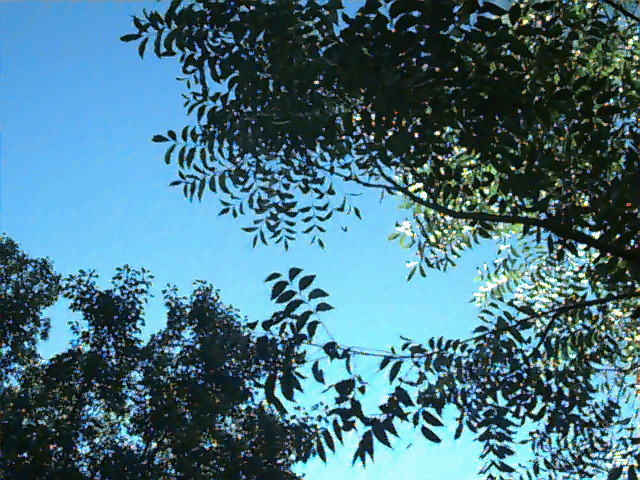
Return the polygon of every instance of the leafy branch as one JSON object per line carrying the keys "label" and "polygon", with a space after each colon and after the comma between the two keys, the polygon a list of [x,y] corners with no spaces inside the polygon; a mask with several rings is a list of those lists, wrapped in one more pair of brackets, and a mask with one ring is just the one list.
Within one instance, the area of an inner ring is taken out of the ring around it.
{"label": "leafy branch", "polygon": [[584,233],[553,222],[551,217],[547,219],[541,219],[516,215],[501,215],[483,212],[463,212],[454,210],[424,199],[413,192],[407,187],[395,181],[378,165],[379,174],[391,185],[386,190],[391,191],[399,191],[413,202],[422,206],[453,218],[472,221],[484,221],[498,223],[521,225],[541,228],[551,232],[562,238],[576,241],[605,253],[610,254],[634,264],[640,266],[640,253],[635,253],[629,250],[604,242]]}

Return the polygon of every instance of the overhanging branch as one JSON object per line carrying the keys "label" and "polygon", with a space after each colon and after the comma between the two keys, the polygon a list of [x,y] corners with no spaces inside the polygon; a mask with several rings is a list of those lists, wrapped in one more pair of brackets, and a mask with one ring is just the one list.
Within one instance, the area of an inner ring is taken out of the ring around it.
{"label": "overhanging branch", "polygon": [[391,186],[393,190],[402,194],[409,198],[415,203],[452,218],[474,221],[484,221],[494,223],[501,223],[537,227],[548,231],[562,238],[574,241],[640,266],[640,254],[616,246],[599,240],[583,232],[576,231],[563,225],[554,223],[549,219],[542,219],[517,215],[502,215],[483,212],[464,212],[453,210],[422,198],[414,193],[406,187],[399,184],[385,172],[383,167],[378,164],[378,172]]}
{"label": "overhanging branch", "polygon": [[551,314],[551,318],[542,333],[536,349],[540,348],[546,338],[560,316],[575,310],[596,306],[605,305],[617,301],[625,300],[640,297],[640,292],[633,292],[631,293],[616,295],[610,295],[606,297],[598,299],[588,300],[561,306],[547,312],[546,315]]}

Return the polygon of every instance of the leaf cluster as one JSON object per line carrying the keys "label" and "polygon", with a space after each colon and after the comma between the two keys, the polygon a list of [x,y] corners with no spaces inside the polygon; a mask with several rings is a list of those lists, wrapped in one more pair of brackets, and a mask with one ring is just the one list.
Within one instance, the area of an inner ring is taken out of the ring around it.
{"label": "leaf cluster", "polygon": [[[443,0],[366,0],[350,15],[341,1],[173,2],[164,13],[148,12],[134,20],[135,32],[122,40],[138,42],[140,54],[153,43],[156,56],[178,56],[185,76],[185,105],[195,124],[153,138],[169,144],[165,161],[178,163],[178,184],[188,198],[200,198],[211,189],[222,202],[222,214],[249,215],[254,242],[288,244],[301,232],[320,244],[325,222],[335,213],[359,213],[342,191],[365,188],[400,197],[408,214],[390,238],[417,253],[408,277],[454,266],[461,253],[485,241],[500,244],[495,263],[481,271],[480,325],[469,339],[430,339],[420,344],[407,339],[400,349],[378,354],[343,346],[332,340],[316,346],[325,357],[312,363],[310,375],[319,383],[327,382],[322,361],[344,363],[346,376],[327,387],[336,395],[328,404],[329,427],[319,437],[316,452],[324,459],[324,446],[331,450],[344,432],[360,429],[363,435],[353,460],[373,458],[375,443],[390,446],[398,423],[414,424],[428,441],[439,442],[438,430],[445,407],[458,411],[456,438],[468,429],[484,446],[485,478],[591,478],[609,472],[610,478],[636,478],[637,442],[632,433],[637,386],[640,253],[639,72],[640,48],[638,19],[625,2],[564,0],[503,3]],[[319,308],[309,306],[305,285],[292,283],[300,269],[291,270],[288,280],[277,273],[271,276],[273,299],[285,307],[261,328],[298,346],[313,346]],[[387,371],[391,392],[375,413],[366,412],[361,401],[367,390],[365,379],[352,370],[352,357],[380,354],[380,369]],[[272,374],[268,389],[275,405],[277,386],[285,400],[294,400],[293,392],[304,389],[299,374]],[[514,465],[517,445],[529,445],[532,461]]]}
{"label": "leaf cluster", "polygon": [[[144,320],[144,309],[153,277],[144,269],[137,271],[126,266],[118,269],[109,289],[98,287],[95,272],[84,272],[61,279],[46,260],[35,260],[20,252],[16,243],[3,236],[1,269],[4,275],[2,335],[11,341],[2,347],[2,361],[11,368],[1,370],[0,476],[4,479],[148,479],[152,478],[195,479],[299,479],[290,467],[309,458],[317,428],[309,416],[280,414],[264,397],[264,385],[272,371],[281,371],[293,350],[281,340],[266,341],[254,337],[236,312],[222,303],[218,293],[209,283],[197,282],[190,298],[180,296],[174,286],[163,291],[167,315],[166,326],[145,341],[140,336]],[[43,307],[54,302],[59,291],[70,301],[70,309],[82,317],[72,323],[73,340],[67,349],[45,360],[31,349],[46,325],[39,315]]]}
{"label": "leaf cluster", "polygon": [[637,122],[638,92],[636,26],[607,4],[566,1],[517,3],[506,9],[489,2],[436,2],[368,1],[352,16],[347,15],[341,2],[186,2],[175,0],[164,14],[152,12],[134,20],[137,32],[122,39],[153,43],[156,56],[179,56],[187,86],[185,105],[196,124],[153,137],[156,142],[170,142],[166,162],[178,161],[179,183],[189,198],[201,198],[207,188],[220,196],[223,214],[251,215],[254,223],[246,228],[257,241],[290,243],[303,223],[302,231],[316,239],[333,213],[348,213],[347,196],[336,197],[336,187],[352,184],[403,195],[422,208],[426,223],[441,215],[457,219],[481,236],[489,236],[497,224],[516,224],[550,233],[552,246],[584,243],[637,265],[640,261],[633,249],[637,242],[638,202]]}
{"label": "leaf cluster", "polygon": [[[360,440],[352,461],[373,459],[376,443],[393,448],[391,437],[398,437],[398,427],[403,424],[418,428],[428,442],[441,443],[437,429],[443,426],[444,410],[456,412],[455,439],[469,431],[484,447],[482,457],[486,463],[480,473],[487,478],[593,478],[606,473],[625,472],[632,479],[639,458],[638,439],[633,436],[637,416],[631,411],[635,400],[635,385],[620,365],[629,365],[630,358],[623,351],[625,325],[621,317],[611,318],[606,314],[615,306],[637,305],[637,292],[597,300],[575,299],[559,296],[550,304],[536,305],[532,298],[505,295],[486,302],[480,316],[482,323],[467,340],[436,338],[420,343],[404,338],[402,345],[387,352],[377,352],[341,345],[332,339],[318,343],[316,335],[317,314],[322,308],[310,308],[299,315],[294,313],[299,306],[307,303],[305,296],[318,291],[305,281],[297,288],[279,274],[273,274],[266,279],[272,283],[273,297],[286,307],[274,315],[279,320],[254,327],[269,330],[271,335],[281,335],[289,329],[291,341],[298,341],[316,350],[315,360],[306,363],[312,378],[335,396],[324,400],[326,427],[318,438],[316,453],[325,460],[325,447],[332,451],[348,431],[360,431]],[[358,356],[378,357],[379,371],[386,372],[390,392],[374,410],[366,407],[367,380],[351,366]],[[325,368],[332,364],[342,364],[344,376],[327,383]],[[272,394],[293,400],[286,382],[281,382],[279,390],[274,382]],[[532,453],[529,462],[516,462],[516,450],[526,448]],[[546,272],[552,265],[545,264],[531,268]],[[301,391],[310,384],[300,384],[295,388]],[[300,268],[291,270],[297,276]]]}

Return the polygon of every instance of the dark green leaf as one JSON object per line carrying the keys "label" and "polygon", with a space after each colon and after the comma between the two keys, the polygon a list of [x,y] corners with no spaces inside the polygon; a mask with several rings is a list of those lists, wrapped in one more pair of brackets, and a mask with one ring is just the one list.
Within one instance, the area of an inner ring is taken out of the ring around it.
{"label": "dark green leaf", "polygon": [[607,480],[615,480],[619,479],[622,475],[623,471],[623,467],[617,466],[610,470],[608,475]]}
{"label": "dark green leaf", "polygon": [[424,437],[432,442],[436,443],[440,443],[442,441],[441,440],[438,436],[425,426],[421,426],[421,431]]}
{"label": "dark green leaf", "polygon": [[144,57],[145,52],[149,37],[145,37],[140,43],[138,47],[138,54],[141,59],[145,58]]}
{"label": "dark green leaf", "polygon": [[266,283],[267,283],[277,279],[281,277],[281,274],[277,272],[273,272],[263,281]]}
{"label": "dark green leaf", "polygon": [[328,293],[323,290],[319,288],[315,288],[317,289],[312,290],[309,295],[309,300],[313,300],[314,299],[328,297],[329,295]]}
{"label": "dark green leaf", "polygon": [[285,291],[277,297],[276,302],[277,303],[283,303],[287,302],[293,298],[296,294],[297,293],[293,290],[289,290]]}
{"label": "dark green leaf", "polygon": [[381,423],[373,423],[372,430],[374,435],[376,439],[386,446],[392,448],[387,435],[386,431]]}
{"label": "dark green leaf", "polygon": [[162,135],[157,134],[152,137],[152,141],[158,143],[164,142],[168,142],[169,140],[169,138]]}
{"label": "dark green leaf", "polygon": [[318,304],[315,309],[316,312],[321,312],[330,310],[334,308],[334,307],[324,302],[322,302]]}
{"label": "dark green leaf", "polygon": [[314,338],[317,328],[319,324],[319,321],[315,320],[307,324],[307,328],[309,339],[310,341]]}
{"label": "dark green leaf", "polygon": [[140,34],[127,34],[120,37],[120,40],[124,42],[130,42],[138,39],[142,37],[142,35]]}
{"label": "dark green leaf", "polygon": [[333,439],[329,431],[324,429],[322,433],[325,443],[332,452],[335,452],[335,444]]}
{"label": "dark green leaf", "polygon": [[389,377],[389,382],[391,383],[394,381],[398,374],[403,364],[403,360],[399,360],[394,363],[390,370]]}
{"label": "dark green leaf", "polygon": [[316,439],[316,451],[321,460],[326,463],[327,460],[326,455],[322,441],[320,436],[319,435]]}
{"label": "dark green leaf", "polygon": [[299,288],[301,291],[304,290],[310,286],[313,281],[315,277],[315,275],[309,275],[301,278],[299,282]]}
{"label": "dark green leaf", "polygon": [[302,269],[297,267],[294,267],[289,270],[289,278],[292,282],[296,276],[301,272],[302,272]]}
{"label": "dark green leaf", "polygon": [[319,367],[319,362],[317,361],[313,363],[312,369],[312,373],[316,381],[323,384],[325,383],[323,372]]}
{"label": "dark green leaf", "polygon": [[284,280],[283,280],[276,282],[273,286],[271,292],[271,300],[273,300],[277,298],[286,288],[288,285],[290,283]]}
{"label": "dark green leaf", "polygon": [[436,417],[426,410],[422,410],[422,416],[424,420],[424,421],[433,426],[438,427],[444,426],[440,420]]}

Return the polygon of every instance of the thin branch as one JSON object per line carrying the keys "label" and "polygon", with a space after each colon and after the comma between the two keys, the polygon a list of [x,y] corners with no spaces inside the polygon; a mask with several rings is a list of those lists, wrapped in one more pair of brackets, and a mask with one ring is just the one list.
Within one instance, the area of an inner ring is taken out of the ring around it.
{"label": "thin branch", "polygon": [[364,180],[357,176],[353,174],[345,174],[335,170],[332,170],[318,163],[314,163],[313,166],[319,170],[323,171],[327,173],[338,177],[347,182],[351,182],[364,187],[376,189],[380,189],[389,194],[394,195],[398,193],[393,187],[385,184],[374,183]]}
{"label": "thin branch", "polygon": [[[545,317],[551,315],[551,319],[545,328],[540,342],[536,348],[539,348],[544,339],[551,329],[554,322],[562,315],[571,311],[594,306],[604,305],[612,302],[636,298],[640,298],[640,291],[618,295],[611,295],[603,298],[587,300],[558,307],[536,314],[530,315],[518,321],[513,325],[498,329],[491,330],[480,335],[463,340],[460,340],[460,344],[468,343],[481,337],[503,332],[533,319]],[[396,354],[385,350],[354,346],[345,346],[335,341],[337,348],[348,351],[354,355],[377,357],[382,358],[388,357],[394,360],[400,360],[421,358],[438,353],[440,349],[433,349],[427,352],[419,354]],[[305,344],[323,349],[324,345],[311,342]]]}
{"label": "thin branch", "polygon": [[615,301],[631,299],[640,297],[640,291],[630,293],[617,295],[611,295],[599,299],[587,300],[573,304],[561,306],[547,313],[552,313],[554,317],[558,316],[573,310],[595,306],[604,305]]}
{"label": "thin branch", "polygon": [[612,255],[640,266],[640,254],[616,246],[599,240],[582,232],[571,229],[559,224],[555,224],[548,219],[544,220],[532,217],[527,217],[516,215],[501,215],[483,212],[460,212],[437,204],[424,199],[410,191],[407,187],[397,184],[378,164],[378,171],[385,180],[391,184],[392,188],[406,196],[416,203],[437,212],[456,219],[482,221],[539,227],[555,234],[561,238],[573,240],[605,253]]}
{"label": "thin branch", "polygon": [[408,188],[397,183],[378,165],[378,173],[389,183],[388,185],[369,182],[354,175],[347,175],[336,172],[331,172],[327,169],[317,165],[320,169],[343,179],[365,187],[380,189],[390,194],[403,194],[415,203],[452,218],[466,220],[485,221],[495,223],[501,223],[532,226],[546,230],[562,238],[575,241],[597,250],[617,257],[640,266],[640,254],[599,240],[583,232],[577,231],[559,224],[555,224],[548,219],[544,220],[536,218],[517,215],[501,215],[482,212],[460,212],[437,204],[424,199],[412,192]]}
{"label": "thin branch", "polygon": [[640,292],[634,292],[632,293],[617,295],[611,295],[600,299],[588,300],[568,305],[561,306],[547,312],[546,315],[551,314],[551,318],[543,331],[539,341],[535,349],[538,350],[550,332],[559,317],[564,314],[574,310],[607,304],[616,301],[636,298],[640,298]]}

